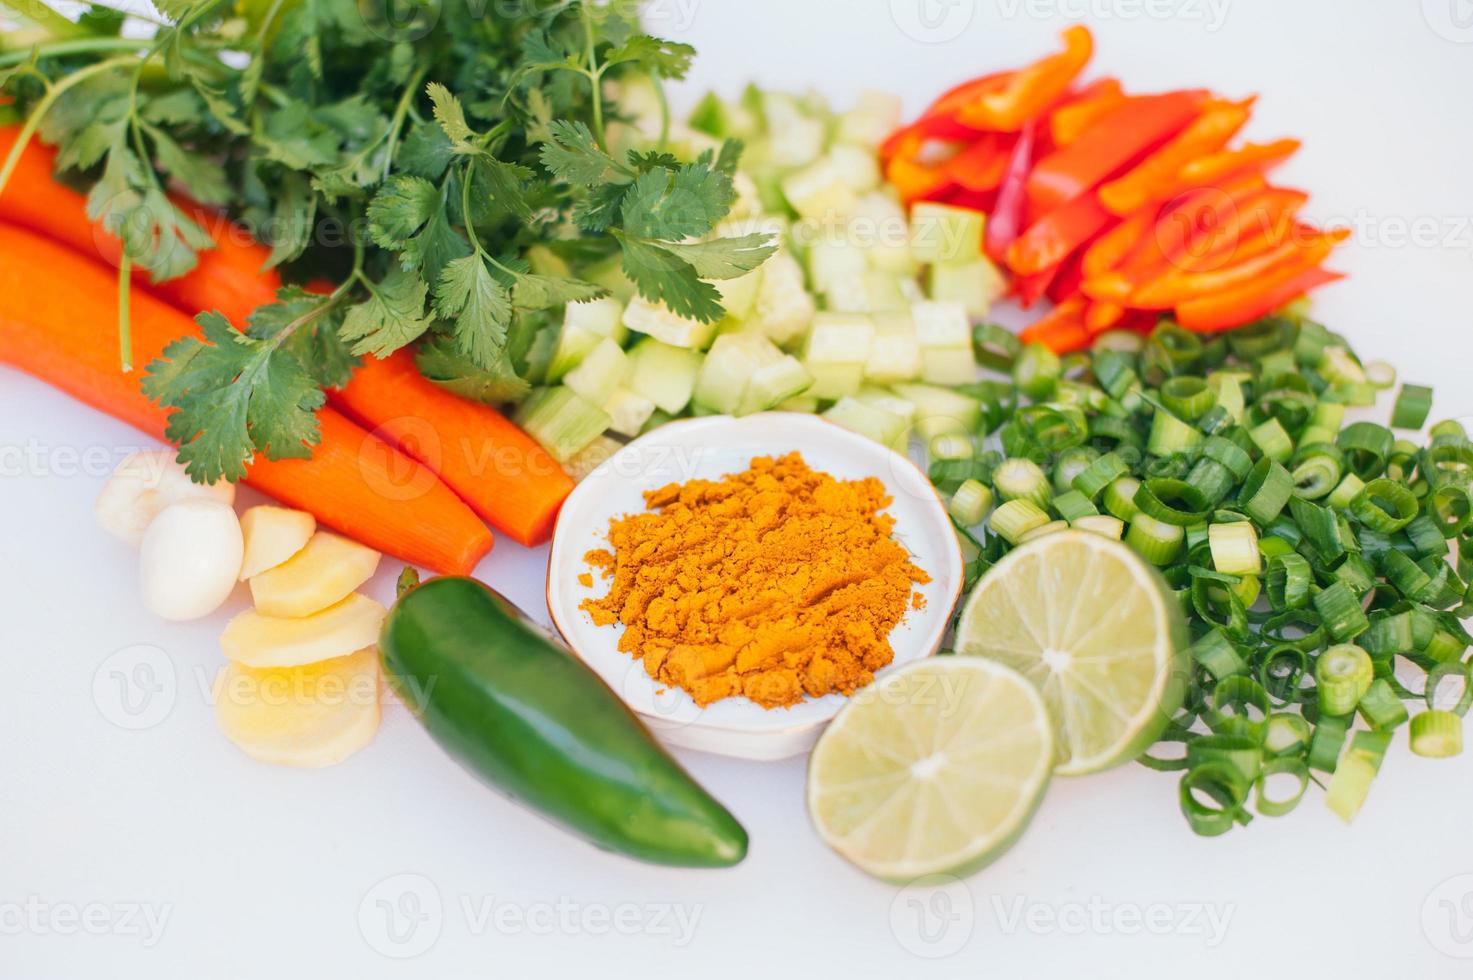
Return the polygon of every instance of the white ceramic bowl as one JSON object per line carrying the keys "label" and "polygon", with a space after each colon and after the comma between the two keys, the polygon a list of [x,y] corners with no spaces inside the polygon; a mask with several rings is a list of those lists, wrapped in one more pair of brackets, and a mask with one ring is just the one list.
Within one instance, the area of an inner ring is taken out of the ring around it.
{"label": "white ceramic bowl", "polygon": [[714,479],[748,469],[752,458],[799,451],[811,467],[840,479],[880,478],[894,499],[887,512],[896,518],[895,536],[933,580],[919,589],[926,600],[923,610],[910,609],[890,637],[895,653],[892,667],[934,654],[939,645],[963,584],[963,565],[959,546],[943,504],[927,478],[904,456],[815,416],[774,411],[738,419],[716,416],[671,423],[629,443],[579,484],[563,506],[552,543],[546,594],[552,619],[570,647],[610,684],[659,737],[671,744],[740,758],[779,759],[806,752],[847,699],[837,694],[809,700],[789,708],[765,709],[745,698],[728,698],[701,709],[683,690],[654,683],[639,662],[616,648],[623,626],[598,627],[579,606],[583,599],[605,595],[609,583],[594,571],[592,588],[581,585],[578,576],[592,571],[583,560],[588,550],[606,547],[610,519],[645,510],[643,491],[696,478]]}

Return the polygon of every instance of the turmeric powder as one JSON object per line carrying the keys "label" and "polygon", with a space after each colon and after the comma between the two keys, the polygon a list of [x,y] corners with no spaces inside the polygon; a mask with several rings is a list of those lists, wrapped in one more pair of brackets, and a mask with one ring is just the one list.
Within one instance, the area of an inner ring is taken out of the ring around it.
{"label": "turmeric powder", "polygon": [[608,550],[590,551],[584,560],[613,580],[608,595],[581,603],[597,625],[624,624],[619,649],[636,657],[655,681],[684,688],[702,706],[727,697],[744,696],[769,709],[832,693],[853,694],[894,658],[888,635],[914,603],[911,586],[931,581],[891,536],[895,519],[881,512],[892,502],[878,478],[844,482],[811,469],[797,452],[776,458],[757,457],[744,473],[665,486],[644,494],[649,511],[611,520]]}

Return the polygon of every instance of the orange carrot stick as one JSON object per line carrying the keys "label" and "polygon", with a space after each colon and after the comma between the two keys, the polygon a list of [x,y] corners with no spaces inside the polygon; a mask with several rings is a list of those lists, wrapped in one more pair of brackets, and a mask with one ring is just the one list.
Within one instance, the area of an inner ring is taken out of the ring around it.
{"label": "orange carrot stick", "polygon": [[[468,574],[492,546],[492,535],[470,509],[428,469],[333,410],[319,412],[322,436],[310,459],[256,460],[250,465],[246,482],[289,505],[312,512],[320,521],[375,548],[444,573]],[[114,278],[108,269],[67,248],[27,231],[0,223],[0,358],[79,399],[162,440],[168,413],[141,392],[141,372],[120,372],[110,332],[116,318]],[[131,296],[133,340],[138,364],[146,364],[159,356],[169,342],[198,332],[189,317],[138,289]]]}
{"label": "orange carrot stick", "polygon": [[334,395],[334,403],[375,433],[437,472],[482,518],[523,545],[533,546],[547,541],[559,509],[574,485],[572,479],[538,443],[487,405],[456,396],[426,379],[419,371],[409,350],[401,350],[387,359],[367,358],[348,386]]}

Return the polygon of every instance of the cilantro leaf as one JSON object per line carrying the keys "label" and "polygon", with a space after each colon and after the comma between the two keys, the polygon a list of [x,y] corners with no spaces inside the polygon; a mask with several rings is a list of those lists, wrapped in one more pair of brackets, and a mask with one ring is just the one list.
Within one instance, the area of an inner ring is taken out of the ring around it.
{"label": "cilantro leaf", "polygon": [[415,272],[395,267],[380,282],[369,286],[369,298],[347,309],[340,333],[354,355],[371,355],[384,358],[415,340],[427,330],[434,317],[426,315],[425,306],[428,289],[426,282]]}
{"label": "cilantro leaf", "polygon": [[495,202],[521,221],[528,221],[533,216],[523,184],[534,176],[530,169],[520,165],[508,163],[487,155],[475,161],[477,174],[487,185]]}
{"label": "cilantro leaf", "polygon": [[453,334],[457,348],[480,369],[491,368],[502,355],[512,314],[511,295],[506,286],[492,275],[481,253],[477,252],[447,263],[435,289],[434,308],[439,317],[455,321]]}
{"label": "cilantro leaf", "polygon": [[608,183],[627,183],[629,179],[627,172],[599,146],[588,126],[580,121],[554,120],[549,127],[551,140],[542,144],[541,161],[544,167],[559,178],[575,185],[590,187]]}
{"label": "cilantro leaf", "polygon": [[286,286],[279,290],[276,301],[258,308],[249,316],[247,335],[256,339],[269,340],[291,330],[284,342],[324,388],[341,388],[347,383],[359,362],[347,349],[338,332],[343,317],[330,296],[307,291],[297,286]]}
{"label": "cilantro leaf", "polygon": [[571,303],[594,299],[606,292],[603,288],[594,284],[575,279],[524,273],[516,276],[512,292],[513,303],[517,308],[529,310],[549,309]]}
{"label": "cilantro leaf", "polygon": [[285,262],[294,260],[302,254],[310,243],[316,220],[317,198],[301,175],[291,173],[281,184],[272,214],[271,227],[272,250],[265,264],[266,269],[274,268]]}
{"label": "cilantro leaf", "polygon": [[617,236],[622,246],[622,268],[646,298],[663,302],[678,315],[707,322],[717,321],[724,315],[719,293],[714,286],[701,280],[692,265],[659,244],[621,235]]}
{"label": "cilantro leaf", "polygon": [[716,239],[709,241],[685,244],[665,243],[664,248],[692,265],[701,278],[722,280],[736,278],[754,270],[777,250],[768,234],[754,233],[738,237]]}
{"label": "cilantro leaf", "polygon": [[390,178],[377,192],[368,205],[369,233],[375,243],[384,248],[401,249],[411,237],[425,225],[442,205],[440,190],[424,178],[399,174]]}
{"label": "cilantro leaf", "polygon": [[448,138],[437,124],[428,121],[414,125],[399,147],[396,160],[397,168],[404,173],[432,180],[440,180],[455,153]]}
{"label": "cilantro leaf", "polygon": [[271,342],[254,340],[238,332],[221,314],[210,312],[197,317],[204,339],[186,338],[170,343],[161,359],[149,365],[143,384],[145,394],[173,410],[168,419],[166,435],[180,446],[178,458],[194,481],[208,483],[224,478],[234,482],[245,476],[247,464],[259,452],[272,459],[306,458],[321,436],[315,412],[325,403],[324,394],[293,353]]}
{"label": "cilantro leaf", "polygon": [[469,126],[461,103],[442,83],[431,82],[425,87],[432,104],[433,114],[455,151],[461,153],[476,153],[480,150],[472,142],[476,135],[475,131]]}
{"label": "cilantro leaf", "polygon": [[222,166],[209,157],[187,152],[160,128],[145,123],[142,128],[152,141],[160,168],[180,183],[192,198],[202,204],[219,205],[227,203],[231,196],[231,187]]}
{"label": "cilantro leaf", "polygon": [[731,179],[703,164],[688,164],[673,173],[664,169],[652,170],[640,176],[622,203],[621,211],[625,229],[633,236],[650,239],[677,240],[705,235],[729,212],[735,194]]}
{"label": "cilantro leaf", "polygon": [[517,374],[506,355],[502,354],[488,367],[480,367],[458,351],[445,338],[436,338],[423,345],[416,356],[416,362],[422,374],[431,381],[462,397],[487,403],[496,404],[519,400],[530,391],[530,384]]}
{"label": "cilantro leaf", "polygon": [[620,44],[608,50],[603,57],[604,64],[610,65],[637,62],[647,71],[667,79],[680,80],[688,73],[696,50],[687,44],[657,38],[644,34],[634,34]]}

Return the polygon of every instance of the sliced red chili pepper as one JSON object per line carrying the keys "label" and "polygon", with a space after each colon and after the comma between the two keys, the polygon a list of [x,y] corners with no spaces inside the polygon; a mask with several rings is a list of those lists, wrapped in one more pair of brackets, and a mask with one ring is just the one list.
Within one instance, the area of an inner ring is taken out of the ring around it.
{"label": "sliced red chili pepper", "polygon": [[1082,261],[1082,273],[1087,278],[1098,276],[1115,268],[1136,246],[1139,241],[1151,228],[1156,218],[1155,208],[1148,208],[1128,217],[1100,236],[1085,252]]}
{"label": "sliced red chili pepper", "polygon": [[1126,308],[1116,303],[1095,301],[1090,303],[1086,309],[1083,322],[1087,332],[1091,337],[1116,326],[1125,318]]}
{"label": "sliced red chili pepper", "polygon": [[1093,193],[1085,193],[1031,225],[1007,250],[1007,264],[1018,275],[1033,275],[1055,267],[1109,226],[1113,219],[1099,204]]}
{"label": "sliced red chili pepper", "polygon": [[1083,318],[1086,302],[1082,297],[1073,297],[1059,304],[1047,314],[1020,332],[1019,339],[1025,343],[1042,343],[1056,353],[1067,353],[1082,349],[1089,345],[1090,337],[1084,325]]}
{"label": "sliced red chili pepper", "polygon": [[1017,71],[999,88],[982,94],[957,114],[957,120],[965,125],[1003,132],[1018,132],[1027,123],[1038,119],[1063,95],[1088,63],[1093,53],[1093,37],[1083,25],[1074,25],[1063,32],[1064,50]]}
{"label": "sliced red chili pepper", "polygon": [[952,181],[968,191],[983,192],[996,190],[1002,182],[1007,172],[1016,138],[997,133],[987,133],[952,159],[947,167],[947,173]]}
{"label": "sliced red chili pepper", "polygon": [[1283,139],[1267,144],[1248,143],[1239,148],[1216,153],[1191,162],[1182,169],[1179,176],[1184,186],[1204,186],[1214,184],[1249,170],[1264,172],[1293,155],[1302,144],[1296,139]]}
{"label": "sliced red chili pepper", "polygon": [[1103,115],[1121,104],[1126,98],[1119,81],[1113,78],[1102,78],[1086,87],[1055,109],[1049,116],[1049,131],[1055,147],[1066,146],[1075,141],[1083,132]]}
{"label": "sliced red chili pepper", "polygon": [[1334,233],[1326,233],[1304,242],[1294,239],[1286,240],[1266,251],[1222,268],[1198,272],[1174,271],[1142,286],[1133,292],[1128,305],[1137,308],[1165,310],[1194,299],[1237,289],[1290,266],[1318,265],[1326,259],[1339,240]]}
{"label": "sliced red chili pepper", "polygon": [[1098,193],[1105,210],[1123,217],[1150,203],[1167,200],[1177,188],[1181,170],[1188,164],[1223,147],[1246,124],[1251,114],[1251,100],[1240,103],[1230,103],[1211,106],[1181,131],[1125,174],[1101,186]]}
{"label": "sliced red chili pepper", "polygon": [[1022,232],[1026,202],[1026,182],[1032,166],[1036,135],[1036,124],[1031,122],[1025,125],[1013,147],[1006,170],[998,188],[996,203],[986,224],[984,245],[987,253],[995,262],[1002,262],[1008,249]]}
{"label": "sliced red chili pepper", "polygon": [[1270,276],[1237,289],[1189,301],[1177,307],[1175,313],[1176,321],[1188,329],[1200,332],[1216,332],[1244,325],[1280,309],[1299,297],[1321,286],[1344,278],[1343,274],[1330,271],[1318,266],[1291,266]]}
{"label": "sliced red chili pepper", "polygon": [[1055,209],[1095,188],[1179,131],[1199,112],[1208,97],[1204,91],[1182,91],[1128,100],[1107,113],[1071,144],[1040,160],[1031,173],[1028,184],[1029,213],[1043,214]]}
{"label": "sliced red chili pepper", "polygon": [[885,177],[907,203],[943,192],[955,185],[947,174],[948,160],[933,165],[921,162],[921,155],[925,148],[925,142],[918,136],[908,136],[885,165]]}

